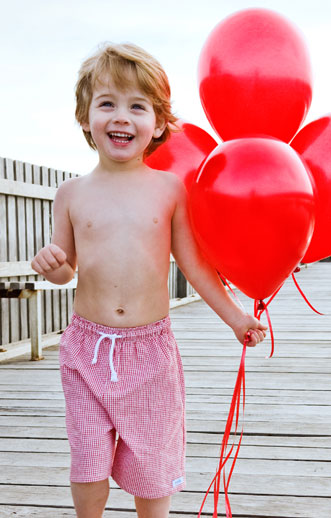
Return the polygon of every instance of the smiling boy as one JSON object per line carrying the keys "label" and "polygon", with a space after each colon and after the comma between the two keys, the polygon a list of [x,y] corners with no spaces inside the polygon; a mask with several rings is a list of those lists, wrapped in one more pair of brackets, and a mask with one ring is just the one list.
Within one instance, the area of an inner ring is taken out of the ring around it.
{"label": "smiling boy", "polygon": [[173,173],[151,170],[143,159],[170,136],[170,125],[177,120],[171,112],[170,89],[167,77],[159,63],[145,51],[132,44],[116,45],[107,44],[82,64],[76,88],[76,117],[90,146],[98,152],[98,164],[90,174],[65,181],[59,188],[54,203],[54,230],[51,244],[43,248],[32,261],[33,268],[51,282],[63,284],[71,280],[78,263],[78,281],[72,321],[61,337],[60,358],[61,375],[66,401],[66,422],[71,451],[71,488],[78,518],[101,518],[108,496],[110,475],[125,490],[134,495],[139,518],[168,518],[171,494],[185,487],[185,393],[182,365],[169,320],[169,297],[167,283],[171,251],[189,281],[209,305],[233,330],[241,344],[247,331],[251,331],[250,346],[264,339],[266,329],[253,317],[244,313],[227,294],[216,272],[204,259],[195,241],[189,222],[186,189]]}

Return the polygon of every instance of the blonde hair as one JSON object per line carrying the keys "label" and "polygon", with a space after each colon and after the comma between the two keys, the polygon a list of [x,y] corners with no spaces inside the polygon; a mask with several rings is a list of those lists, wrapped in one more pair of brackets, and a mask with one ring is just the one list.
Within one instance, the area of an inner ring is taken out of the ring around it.
{"label": "blonde hair", "polygon": [[[137,83],[139,87],[152,101],[157,123],[166,122],[165,130],[159,138],[153,138],[144,154],[144,158],[149,155],[159,146],[169,138],[172,131],[176,131],[176,122],[178,118],[171,112],[171,92],[167,75],[158,61],[143,49],[131,43],[119,44],[104,43],[96,53],[84,61],[80,68],[76,85],[76,108],[75,113],[76,119],[80,125],[88,123],[90,105],[95,85],[102,77],[109,76],[117,88],[125,89]],[[83,129],[84,136],[92,149],[97,148],[90,132]]]}

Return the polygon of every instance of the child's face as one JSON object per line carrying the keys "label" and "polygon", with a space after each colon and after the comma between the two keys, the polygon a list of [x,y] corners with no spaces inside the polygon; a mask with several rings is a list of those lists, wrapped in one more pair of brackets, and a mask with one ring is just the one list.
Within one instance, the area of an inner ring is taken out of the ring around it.
{"label": "child's face", "polygon": [[111,82],[100,82],[96,84],[93,94],[89,111],[89,122],[82,125],[83,129],[91,133],[100,156],[115,162],[135,162],[138,157],[142,158],[145,150],[153,137],[159,138],[165,128],[157,126],[155,113],[151,100],[136,85],[126,90],[120,90]]}

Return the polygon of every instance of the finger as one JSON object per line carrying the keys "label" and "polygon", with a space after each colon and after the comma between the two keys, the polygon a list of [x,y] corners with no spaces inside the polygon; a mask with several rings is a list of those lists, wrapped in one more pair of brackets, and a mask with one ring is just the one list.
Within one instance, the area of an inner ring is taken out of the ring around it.
{"label": "finger", "polygon": [[250,340],[247,344],[248,347],[255,347],[257,344],[258,343],[256,337],[254,336],[252,336]]}
{"label": "finger", "polygon": [[40,254],[35,258],[35,263],[37,271],[42,275],[43,275],[50,272],[51,270],[51,269],[47,263]]}
{"label": "finger", "polygon": [[46,260],[43,253],[39,253],[36,259],[36,262],[38,262],[40,269],[41,267],[42,272],[41,272],[42,274],[51,272],[54,269],[48,263],[47,258]]}
{"label": "finger", "polygon": [[255,347],[257,344],[259,339],[258,338],[257,333],[256,335],[255,330],[249,330],[249,338],[250,338],[247,344],[250,347]]}
{"label": "finger", "polygon": [[262,332],[256,329],[252,330],[251,329],[252,343],[254,342],[254,346],[263,341],[264,338]]}
{"label": "finger", "polygon": [[60,267],[62,265],[61,264],[57,259],[56,257],[52,252],[50,248],[46,248],[43,252],[43,253],[42,257],[47,264],[50,269],[53,270],[54,270]]}
{"label": "finger", "polygon": [[38,274],[42,274],[44,273],[41,266],[39,265],[38,261],[34,258],[31,262],[31,266],[33,270],[35,270]]}
{"label": "finger", "polygon": [[260,341],[263,341],[264,337],[264,332],[261,330],[256,330],[256,332],[258,336]]}
{"label": "finger", "polygon": [[67,257],[66,254],[61,248],[54,244],[49,245],[49,249],[58,262],[59,264],[63,264],[66,260]]}

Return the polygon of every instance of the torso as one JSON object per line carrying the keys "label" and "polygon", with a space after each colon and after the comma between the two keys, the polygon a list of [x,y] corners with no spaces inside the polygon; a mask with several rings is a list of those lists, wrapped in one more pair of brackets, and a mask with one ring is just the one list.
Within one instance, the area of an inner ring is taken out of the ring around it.
{"label": "torso", "polygon": [[114,327],[132,327],[142,325],[162,319],[169,313],[169,298],[167,285],[171,244],[171,220],[176,205],[172,194],[173,184],[170,173],[148,170],[138,174],[97,177],[90,174],[76,179],[72,186],[74,195],[70,204],[70,218],[73,226],[78,266],[78,283],[74,308],[77,313],[88,320]]}

